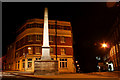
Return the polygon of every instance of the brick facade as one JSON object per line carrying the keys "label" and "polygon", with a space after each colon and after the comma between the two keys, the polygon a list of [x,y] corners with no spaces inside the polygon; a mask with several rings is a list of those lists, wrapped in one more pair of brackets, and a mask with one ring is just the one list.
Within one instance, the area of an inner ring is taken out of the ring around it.
{"label": "brick facade", "polygon": [[[13,50],[15,51],[12,53],[9,51],[8,50],[9,55],[13,55],[14,53],[14,57],[12,57],[14,60],[12,64],[14,64],[14,66],[10,65],[15,68],[8,68],[12,70],[29,71],[34,71],[34,62],[36,59],[41,57],[42,53],[43,35],[43,19],[30,19],[32,20],[27,20],[25,24],[19,28],[17,29],[16,34],[16,39],[13,46],[14,46]],[[75,69],[73,57],[73,50],[72,43],[73,45],[72,38],[72,28],[70,22],[62,21],[57,21],[57,53],[58,59],[57,57],[58,62],[59,72],[75,72]],[[49,42],[50,46],[53,50],[51,54],[52,59],[56,60],[54,59],[56,58],[55,53],[56,55],[55,46],[55,20],[49,20],[49,38],[51,38]],[[63,58],[67,59],[67,68],[64,68],[65,65],[64,64],[63,66],[64,62],[63,60],[62,67],[60,67],[60,59],[61,59]],[[28,61],[28,59],[32,59],[32,62]],[[8,61],[7,65],[8,64],[12,62],[7,60]],[[30,65],[31,68],[30,69],[28,65]],[[22,63],[26,62],[25,63],[25,64]],[[25,67],[25,68],[23,67],[24,65]],[[22,61],[25,60],[24,62]],[[30,47],[30,51],[29,49]]]}

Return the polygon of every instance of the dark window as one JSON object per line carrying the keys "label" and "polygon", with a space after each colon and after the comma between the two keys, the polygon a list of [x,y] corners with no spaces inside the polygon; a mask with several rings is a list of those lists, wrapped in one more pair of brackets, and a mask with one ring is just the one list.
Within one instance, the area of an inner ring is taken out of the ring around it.
{"label": "dark window", "polygon": [[32,35],[28,35],[28,41],[32,40]]}
{"label": "dark window", "polygon": [[32,59],[28,59],[28,61],[32,61]]}

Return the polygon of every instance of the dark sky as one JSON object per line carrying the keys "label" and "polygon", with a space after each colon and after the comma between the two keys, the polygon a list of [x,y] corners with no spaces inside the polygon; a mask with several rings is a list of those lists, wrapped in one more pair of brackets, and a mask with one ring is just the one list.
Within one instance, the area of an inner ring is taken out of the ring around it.
{"label": "dark sky", "polygon": [[10,2],[8,3],[2,3],[2,32],[3,38],[2,36],[3,44],[3,56],[6,52],[6,47],[9,43],[13,42],[15,38],[15,34],[16,28],[22,25],[27,20],[33,18],[42,18],[43,20],[44,8],[46,5],[48,8],[49,19],[56,19],[66,21],[70,21],[72,25],[73,33],[73,43],[75,58],[77,60],[79,60],[80,66],[83,71],[94,71],[94,69],[96,66],[96,62],[95,57],[105,53],[101,50],[103,49],[99,49],[99,47],[94,45],[95,43],[99,43],[106,39],[107,34],[108,34],[111,27],[116,17],[116,13],[114,8],[108,8],[106,7],[106,3],[85,3],[81,2],[73,3],[74,2],[69,3],[63,2],[65,3],[51,3],[53,2],[47,3],[43,3],[39,2],[35,3],[14,3]]}

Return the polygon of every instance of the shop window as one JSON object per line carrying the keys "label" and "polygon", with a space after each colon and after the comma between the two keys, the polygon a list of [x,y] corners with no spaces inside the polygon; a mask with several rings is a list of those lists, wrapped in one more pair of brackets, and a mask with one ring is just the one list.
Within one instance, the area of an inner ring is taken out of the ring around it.
{"label": "shop window", "polygon": [[25,59],[23,59],[22,62],[22,68],[25,68]]}
{"label": "shop window", "polygon": [[28,59],[28,68],[32,68],[32,59]]}
{"label": "shop window", "polygon": [[60,59],[60,68],[67,68],[67,59]]}
{"label": "shop window", "polygon": [[17,68],[17,63],[16,61],[15,68],[16,70]]}
{"label": "shop window", "polygon": [[66,49],[65,48],[61,48],[61,55],[65,55],[66,53]]}

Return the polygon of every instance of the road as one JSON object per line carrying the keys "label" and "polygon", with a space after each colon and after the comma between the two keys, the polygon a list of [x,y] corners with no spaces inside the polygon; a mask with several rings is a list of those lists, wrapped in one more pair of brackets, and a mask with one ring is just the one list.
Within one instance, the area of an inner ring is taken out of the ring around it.
{"label": "road", "polygon": [[120,80],[120,72],[100,72],[86,73],[79,73],[69,74],[65,74],[51,75],[36,75],[25,73],[23,74],[22,72],[22,74],[18,72],[2,72],[4,73],[0,76],[2,79],[0,80]]}

